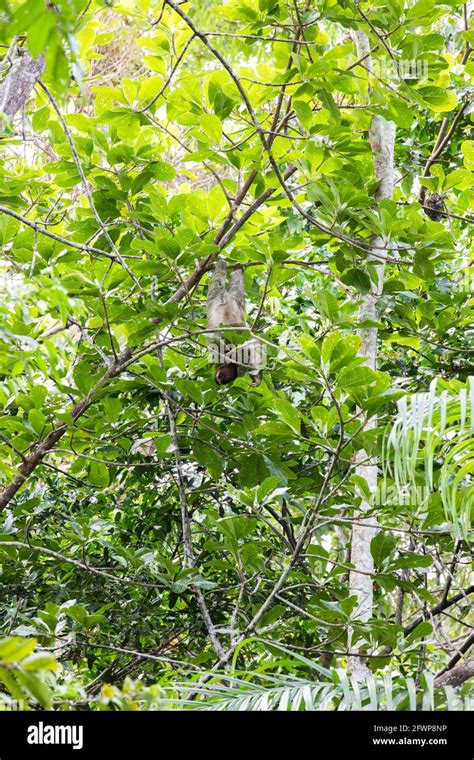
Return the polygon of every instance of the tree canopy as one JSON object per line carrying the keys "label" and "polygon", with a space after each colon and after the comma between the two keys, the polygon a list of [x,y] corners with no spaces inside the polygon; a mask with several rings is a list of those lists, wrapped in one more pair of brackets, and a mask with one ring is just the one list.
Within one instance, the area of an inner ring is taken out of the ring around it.
{"label": "tree canopy", "polygon": [[[468,624],[470,520],[473,502],[474,428],[472,240],[474,167],[472,91],[474,33],[468,3],[431,0],[239,0],[29,1],[1,3],[0,156],[0,447],[1,567],[0,700],[67,709],[181,708],[264,709],[463,708],[467,697],[472,629]],[[230,333],[235,343],[257,335],[267,352],[262,384],[254,388],[246,375],[227,387],[217,387],[207,347],[206,292],[216,259],[244,268],[248,330]]]}

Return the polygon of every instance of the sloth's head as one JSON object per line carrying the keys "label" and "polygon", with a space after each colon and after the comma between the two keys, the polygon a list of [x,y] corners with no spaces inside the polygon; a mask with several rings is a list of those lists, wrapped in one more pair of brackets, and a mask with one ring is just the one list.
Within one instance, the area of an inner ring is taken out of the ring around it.
{"label": "sloth's head", "polygon": [[219,385],[223,385],[231,383],[237,378],[238,374],[238,368],[236,364],[230,363],[225,364],[221,364],[216,367],[215,376],[215,382]]}

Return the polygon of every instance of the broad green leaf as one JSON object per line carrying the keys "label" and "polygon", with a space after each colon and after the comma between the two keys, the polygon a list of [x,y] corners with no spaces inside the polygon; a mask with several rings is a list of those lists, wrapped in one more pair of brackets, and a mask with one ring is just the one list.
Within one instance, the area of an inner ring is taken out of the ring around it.
{"label": "broad green leaf", "polygon": [[100,488],[104,488],[109,485],[110,479],[109,472],[107,466],[103,462],[97,461],[90,461],[88,469],[88,478],[90,483],[95,486]]}
{"label": "broad green leaf", "polygon": [[380,567],[384,561],[394,550],[397,544],[396,538],[385,531],[381,531],[371,540],[370,550],[376,566]]}
{"label": "broad green leaf", "polygon": [[301,425],[301,417],[300,413],[296,407],[288,401],[281,399],[274,399],[274,407],[276,412],[282,419],[295,433],[299,434]]}

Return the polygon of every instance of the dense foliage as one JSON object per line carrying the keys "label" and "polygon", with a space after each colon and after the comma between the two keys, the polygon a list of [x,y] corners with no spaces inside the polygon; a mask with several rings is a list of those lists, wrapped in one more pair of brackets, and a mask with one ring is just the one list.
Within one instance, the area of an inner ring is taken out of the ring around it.
{"label": "dense foliage", "polygon": [[[460,708],[469,686],[438,689],[433,677],[461,662],[473,639],[467,622],[469,587],[469,518],[473,500],[474,386],[470,380],[473,330],[470,226],[473,215],[474,152],[470,98],[473,69],[468,7],[451,0],[313,0],[243,0],[99,2],[2,2],[3,100],[13,78],[12,56],[45,57],[44,72],[17,112],[2,121],[0,178],[1,298],[0,307],[0,450],[1,504],[0,697],[67,708],[87,704],[92,708],[198,706],[250,709],[381,706]],[[261,386],[253,388],[247,375],[226,388],[216,387],[206,347],[205,302],[209,271],[217,255],[245,266],[249,327],[265,341],[268,363]],[[371,620],[359,621],[349,579],[351,527],[364,519],[378,519],[380,528],[371,544],[374,598]],[[375,203],[377,184],[368,132],[375,114],[396,123],[394,198]],[[359,304],[372,293],[379,271],[370,252],[375,237],[386,268],[377,323],[360,320]],[[359,329],[378,327],[378,367],[374,370],[361,358]],[[380,462],[380,489],[372,495],[357,468],[361,453]],[[357,650],[374,675],[359,686],[345,671],[348,655]],[[371,58],[358,57],[353,37],[365,31]]]}

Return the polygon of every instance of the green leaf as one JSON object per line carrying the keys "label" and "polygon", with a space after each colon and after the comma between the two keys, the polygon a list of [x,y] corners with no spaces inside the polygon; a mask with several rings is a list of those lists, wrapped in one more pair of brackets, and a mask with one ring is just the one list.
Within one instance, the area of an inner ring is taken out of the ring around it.
{"label": "green leaf", "polygon": [[324,108],[329,111],[331,115],[336,121],[340,121],[340,113],[335,101],[331,93],[323,88],[318,91],[318,96]]}
{"label": "green leaf", "polygon": [[176,171],[174,167],[169,163],[161,160],[157,160],[150,164],[148,168],[149,170],[155,178],[161,181],[171,181],[176,175]]}
{"label": "green leaf", "polygon": [[301,416],[299,411],[289,401],[282,399],[275,399],[273,403],[274,404],[274,408],[277,413],[282,419],[296,434],[300,434],[301,422]]}
{"label": "green leaf", "polygon": [[193,441],[193,452],[198,462],[209,470],[210,474],[216,479],[220,477],[223,469],[223,463],[221,459],[212,448],[212,444],[206,444],[200,441]]}
{"label": "green leaf", "polygon": [[304,127],[308,128],[311,126],[313,118],[313,113],[310,106],[306,102],[299,100],[295,100],[293,103],[293,107],[297,115],[299,120]]}
{"label": "green leaf", "polygon": [[414,568],[426,568],[431,566],[433,562],[432,557],[425,555],[408,554],[399,558],[390,564],[390,570]]}
{"label": "green leaf", "polygon": [[107,467],[104,463],[96,461],[92,461],[89,463],[88,474],[88,478],[90,483],[95,486],[100,488],[104,488],[108,486],[110,481],[109,472]]}
{"label": "green leaf", "polygon": [[83,607],[79,605],[75,604],[68,607],[64,610],[65,614],[72,619],[78,623],[82,626],[86,626],[88,615],[87,610]]}
{"label": "green leaf", "polygon": [[425,280],[431,279],[435,275],[435,271],[433,263],[429,260],[429,254],[425,251],[420,251],[415,254],[413,272],[422,279]]}
{"label": "green leaf", "polygon": [[448,112],[453,110],[458,104],[458,96],[454,91],[434,86],[426,86],[428,87],[423,87],[418,90],[423,99],[431,108],[434,112]]}
{"label": "green leaf", "polygon": [[57,663],[55,658],[52,654],[40,652],[34,653],[27,657],[22,663],[22,669],[29,671],[35,671],[44,669],[49,670],[55,670],[57,667]]}
{"label": "green leaf", "polygon": [[15,673],[15,677],[19,682],[44,709],[50,706],[52,699],[52,693],[49,687],[36,675],[30,672],[25,672],[17,670]]}
{"label": "green leaf", "polygon": [[474,140],[467,140],[462,143],[461,147],[462,153],[464,157],[464,163],[467,169],[474,170]]}
{"label": "green leaf", "polygon": [[29,655],[33,650],[37,643],[35,639],[27,639],[19,637],[10,637],[5,639],[0,640],[0,662],[7,663],[19,662]]}
{"label": "green leaf", "polygon": [[46,127],[48,123],[49,119],[49,110],[48,106],[43,106],[34,113],[32,117],[32,125],[33,129],[37,132],[43,131]]}
{"label": "green leaf", "polygon": [[176,378],[175,383],[176,388],[183,394],[189,396],[197,404],[202,404],[202,393],[198,383],[194,382],[190,380],[180,378]]}
{"label": "green leaf", "polygon": [[120,416],[122,409],[122,404],[120,399],[108,396],[104,400],[104,407],[107,418],[112,422],[117,422]]}
{"label": "green leaf", "polygon": [[369,386],[377,381],[377,373],[370,368],[365,366],[358,366],[352,367],[343,368],[338,375],[338,386],[345,389],[361,386]]}
{"label": "green leaf", "polygon": [[28,421],[35,431],[37,433],[40,435],[44,429],[46,422],[45,416],[42,412],[37,409],[31,409],[28,414]]}
{"label": "green leaf", "polygon": [[20,687],[13,675],[14,670],[7,670],[6,668],[0,667],[0,682],[3,682],[11,696],[18,700],[25,700],[28,696]]}
{"label": "green leaf", "polygon": [[39,57],[46,47],[50,36],[56,22],[53,13],[46,10],[41,16],[28,30],[28,46],[34,59]]}
{"label": "green leaf", "polygon": [[432,624],[426,621],[421,623],[407,636],[406,641],[407,645],[431,635],[433,630]]}
{"label": "green leaf", "polygon": [[352,268],[343,273],[341,276],[341,280],[346,284],[355,287],[360,293],[368,293],[371,289],[371,281],[367,273],[360,269]]}
{"label": "green leaf", "polygon": [[85,362],[80,362],[74,367],[73,374],[74,381],[78,389],[84,393],[87,394],[94,384],[94,379],[91,366]]}
{"label": "green leaf", "polygon": [[39,408],[43,405],[47,396],[47,389],[43,386],[38,386],[38,385],[31,388],[29,395],[35,406]]}
{"label": "green leaf", "polygon": [[370,550],[376,566],[380,567],[384,561],[394,550],[397,544],[396,539],[386,531],[381,531],[371,540]]}
{"label": "green leaf", "polygon": [[220,142],[222,135],[222,124],[220,119],[215,115],[209,114],[205,114],[200,117],[199,122],[200,126],[206,134],[210,137],[216,142]]}

